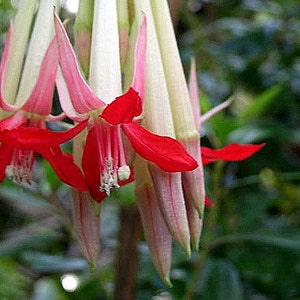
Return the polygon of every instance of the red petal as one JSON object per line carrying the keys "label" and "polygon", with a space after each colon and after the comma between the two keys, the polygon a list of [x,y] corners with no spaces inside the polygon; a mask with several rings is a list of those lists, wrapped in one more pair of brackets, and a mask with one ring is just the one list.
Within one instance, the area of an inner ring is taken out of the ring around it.
{"label": "red petal", "polygon": [[0,131],[0,141],[6,144],[22,149],[35,150],[37,153],[39,148],[47,148],[59,145],[71,139],[79,133],[86,127],[88,120],[85,120],[73,128],[63,132],[54,132],[47,129],[40,128],[26,127],[21,127],[16,129]]}
{"label": "red petal", "polygon": [[86,180],[89,191],[91,195],[96,201],[101,202],[106,196],[106,192],[101,192],[99,188],[100,186],[100,165],[98,148],[99,146],[97,142],[96,135],[96,130],[93,126],[89,131],[87,137],[85,146],[82,159],[82,165]]}
{"label": "red petal", "polygon": [[217,160],[218,159],[208,157],[202,154],[201,153],[202,159],[202,163],[204,166]]}
{"label": "red petal", "polygon": [[246,144],[242,145],[237,143],[233,143],[221,149],[211,149],[207,147],[201,147],[201,152],[203,163],[203,164],[207,164],[216,160],[236,161],[240,161],[245,159],[251,156],[261,149],[265,144],[265,143],[260,144],[256,145],[252,144]]}
{"label": "red petal", "polygon": [[62,181],[68,184],[81,191],[86,191],[87,189],[83,175],[78,166],[74,163],[71,155],[62,152],[59,147],[53,147],[49,149],[41,149],[37,152],[47,159],[58,176]]}
{"label": "red petal", "polygon": [[128,91],[124,94],[117,98],[110,104],[106,107],[101,115],[101,117],[111,124],[115,125],[123,123],[128,123],[132,121],[134,117],[139,116],[142,112],[142,105],[141,100],[137,93],[134,89],[130,87]]}
{"label": "red petal", "polygon": [[198,166],[197,162],[189,155],[181,144],[176,140],[172,138],[165,136],[160,136],[152,133],[148,131],[141,126],[134,122],[122,125],[122,127],[124,132],[129,139],[133,147],[139,155],[145,159],[150,161],[154,163],[164,171],[169,172],[181,172],[190,171],[194,169]]}
{"label": "red petal", "polygon": [[0,182],[2,182],[3,181],[5,177],[5,173],[6,167],[10,162],[12,157],[13,149],[13,147],[3,144],[2,145],[0,148],[0,158],[1,156],[0,163]]}
{"label": "red petal", "polygon": [[205,206],[209,207],[213,206],[213,202],[211,202],[211,200],[207,197],[209,196],[205,196]]}

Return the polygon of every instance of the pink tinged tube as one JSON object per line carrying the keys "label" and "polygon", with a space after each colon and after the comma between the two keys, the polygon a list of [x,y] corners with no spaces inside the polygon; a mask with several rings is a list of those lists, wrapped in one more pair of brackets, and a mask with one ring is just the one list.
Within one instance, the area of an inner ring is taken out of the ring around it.
{"label": "pink tinged tube", "polygon": [[176,138],[181,142],[188,152],[198,163],[198,168],[191,172],[182,174],[182,182],[186,195],[185,201],[191,202],[199,212],[199,216],[203,217],[204,198],[205,196],[203,174],[203,169],[199,147],[200,141],[199,130],[196,126],[193,120],[193,108],[190,102],[190,97],[181,62],[169,10],[168,5],[166,0],[153,0],[151,3],[159,44],[167,84],[175,130]]}
{"label": "pink tinged tube", "polygon": [[141,218],[145,237],[155,266],[160,276],[168,286],[171,286],[169,275],[171,266],[172,248],[172,237],[167,227],[160,210],[159,205],[148,170],[145,162],[138,156],[135,162],[136,178],[136,197],[137,205]]}
{"label": "pink tinged tube", "polygon": [[[174,127],[170,105],[168,92],[161,58],[150,5],[149,1],[141,0],[135,2],[135,9],[137,13],[144,12],[147,17],[147,51],[146,58],[147,62],[146,75],[146,84],[144,104],[144,121],[145,128],[157,134],[175,138]],[[174,239],[184,248],[188,255],[190,254],[190,238],[184,199],[181,184],[181,173],[167,173],[152,164],[148,163],[149,169],[154,185],[154,187],[159,203],[160,210],[169,229]]]}
{"label": "pink tinged tube", "polygon": [[[182,177],[183,187],[188,219],[190,232],[191,236],[191,242],[194,249],[197,250],[200,238],[204,213],[204,199],[205,195],[204,184],[204,177],[202,165],[201,166],[192,171],[182,173]],[[201,160],[199,147],[199,143],[193,143],[191,140],[191,145],[187,145],[187,150],[197,161]]]}
{"label": "pink tinged tube", "polygon": [[154,190],[150,187],[145,186],[143,189],[136,189],[137,204],[140,214],[144,231],[145,238],[147,242],[155,267],[161,277],[168,286],[171,286],[169,275],[171,266],[172,244],[172,237],[168,229],[162,216],[158,205],[158,201],[155,194]]}
{"label": "pink tinged tube", "polygon": [[[191,243],[194,250],[198,251],[202,229],[205,203],[205,196],[204,173],[201,155],[200,140],[197,142],[191,140],[187,146],[187,151],[195,158],[198,163],[198,168],[190,172],[183,173],[183,186],[186,202],[186,206],[188,218],[191,237]],[[194,119],[196,129],[200,132],[201,127],[200,117],[199,92],[197,81],[196,67],[194,59],[193,61],[192,59],[189,80],[189,92],[190,98]]]}
{"label": "pink tinged tube", "polygon": [[[185,145],[188,153],[198,162],[198,168],[190,172],[185,172],[182,174],[183,178],[183,188],[185,193],[186,201],[192,202],[192,204],[197,210],[200,218],[203,218],[204,208],[205,189],[204,182],[204,175],[203,166],[201,158],[201,148],[199,147],[200,139],[191,139],[186,141],[184,144]],[[201,127],[200,118],[199,93],[197,81],[196,68],[194,61],[192,61],[191,66],[189,82],[189,91],[191,104],[193,112],[195,126],[200,133]]]}
{"label": "pink tinged tube", "polygon": [[148,164],[151,176],[155,187],[155,191],[157,196],[159,200],[159,206],[166,223],[168,227],[170,232],[175,240],[184,248],[188,256],[190,256],[190,237],[189,228],[186,209],[185,207],[183,191],[181,185],[181,177],[180,173],[168,173],[162,171],[154,165]]}
{"label": "pink tinged tube", "polygon": [[[73,224],[75,231],[76,237],[78,241],[78,245],[80,250],[85,257],[89,263],[92,270],[96,265],[96,263],[99,256],[100,250],[100,240],[99,236],[100,228],[100,213],[98,214],[95,213],[94,201],[89,193],[79,191],[73,188],[72,214]],[[79,166],[82,159],[83,149],[83,144],[86,137],[86,132],[84,131],[78,135],[74,138],[73,145],[73,153],[76,164],[77,162]]]}
{"label": "pink tinged tube", "polygon": [[92,270],[95,269],[100,250],[100,241],[99,237],[100,223],[100,218],[96,214],[94,209],[93,200],[87,192],[83,192],[73,189],[73,204],[72,208],[73,222],[79,246],[82,253],[89,263]]}
{"label": "pink tinged tube", "polygon": [[203,218],[199,218],[199,215],[197,210],[196,209],[190,202],[186,201],[186,208],[189,226],[191,239],[191,243],[193,250],[198,251],[199,249],[199,244],[202,231],[203,223]]}

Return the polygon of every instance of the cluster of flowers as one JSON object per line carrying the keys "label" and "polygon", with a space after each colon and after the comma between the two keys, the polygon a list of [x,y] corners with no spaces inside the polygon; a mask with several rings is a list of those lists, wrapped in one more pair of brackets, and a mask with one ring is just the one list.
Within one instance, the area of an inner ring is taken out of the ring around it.
{"label": "cluster of flowers", "polygon": [[[197,250],[201,232],[205,199],[203,166],[218,159],[231,160],[242,160],[257,152],[263,145],[244,145],[232,144],[222,149],[214,150],[200,146],[200,126],[204,119],[200,115],[195,65],[192,64],[189,86],[186,82],[181,64],[171,20],[166,0],[134,0],[130,9],[134,11],[134,22],[129,21],[127,1],[122,2],[124,6],[117,7],[116,1],[95,1],[92,35],[85,48],[78,48],[78,58],[82,52],[89,52],[89,73],[86,81],[80,70],[85,62],[77,59],[64,27],[57,15],[53,13],[53,2],[41,0],[39,12],[44,23],[48,20],[49,28],[54,28],[54,35],[49,41],[38,65],[37,79],[32,79],[30,74],[23,73],[18,95],[12,97],[9,70],[16,55],[13,40],[16,31],[12,23],[8,31],[0,67],[0,103],[2,119],[0,123],[0,181],[4,180],[5,176],[17,182],[31,182],[35,153],[47,159],[61,180],[74,188],[75,218],[78,214],[77,231],[83,252],[90,262],[95,261],[99,248],[97,240],[99,224],[90,202],[90,197],[100,203],[112,190],[135,180],[136,201],[141,217],[145,235],[154,263],[161,277],[168,283],[171,263],[171,246],[173,238],[190,254],[190,244]],[[53,132],[46,127],[47,122],[64,120],[65,116],[75,122],[72,128],[63,132]],[[54,86],[56,86],[63,113],[58,116],[51,115]],[[60,144],[73,139],[74,145],[73,156],[61,151]],[[30,91],[20,96],[23,79],[32,82]],[[228,102],[210,112],[207,117],[227,106]],[[32,36],[40,30],[37,18]],[[29,3],[35,1],[24,1],[23,7]],[[26,60],[30,60],[30,48]],[[18,13],[26,9],[21,7]]]}

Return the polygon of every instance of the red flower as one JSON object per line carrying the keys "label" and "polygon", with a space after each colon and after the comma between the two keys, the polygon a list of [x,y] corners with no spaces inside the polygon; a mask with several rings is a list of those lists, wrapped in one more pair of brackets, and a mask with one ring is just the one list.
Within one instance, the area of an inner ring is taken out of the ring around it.
{"label": "red flower", "polygon": [[55,40],[52,41],[47,50],[41,64],[39,76],[31,94],[20,107],[9,104],[4,97],[3,84],[12,34],[12,27],[10,27],[8,32],[0,67],[0,107],[6,111],[12,113],[12,115],[0,121],[0,139],[1,143],[0,150],[0,182],[4,180],[5,175],[18,183],[25,181],[30,184],[35,155],[36,153],[40,154],[47,159],[62,181],[80,190],[86,190],[86,186],[83,175],[78,167],[73,161],[72,156],[61,151],[58,145],[67,141],[73,137],[86,127],[87,122],[84,122],[73,128],[65,132],[52,132],[46,128],[46,121],[58,120],[64,117],[64,115],[56,117],[50,115],[52,106],[53,91],[54,87],[58,62],[58,55]]}
{"label": "red flower", "polygon": [[[0,139],[1,143],[0,150],[0,154],[1,158],[0,163],[0,181],[3,181],[6,175],[18,182],[25,180],[29,183],[31,182],[31,175],[35,153],[38,153],[47,159],[59,177],[62,181],[80,190],[86,190],[86,185],[82,174],[78,166],[74,163],[71,155],[62,152],[58,145],[71,139],[86,127],[87,122],[85,121],[65,132],[53,132],[47,129],[30,127],[19,127],[11,130],[5,129],[0,130]],[[4,123],[2,122],[0,122],[0,126]]]}
{"label": "red flower", "polygon": [[55,24],[58,49],[63,78],[60,76],[57,81],[58,91],[62,100],[62,108],[69,117],[76,121],[87,117],[91,119],[90,126],[85,145],[82,161],[82,166],[90,193],[95,200],[100,201],[110,194],[111,189],[116,188],[130,180],[131,172],[126,162],[121,131],[126,135],[136,152],[145,159],[154,163],[163,170],[167,172],[176,172],[192,170],[197,167],[197,162],[188,154],[180,143],[169,137],[156,135],[143,128],[138,122],[139,117],[142,113],[142,101],[140,96],[144,91],[144,72],[146,41],[146,23],[145,18],[140,28],[137,40],[133,81],[131,86],[127,92],[108,104],[98,98],[84,80],[80,73],[75,55],[64,28],[59,19],[55,16]]}

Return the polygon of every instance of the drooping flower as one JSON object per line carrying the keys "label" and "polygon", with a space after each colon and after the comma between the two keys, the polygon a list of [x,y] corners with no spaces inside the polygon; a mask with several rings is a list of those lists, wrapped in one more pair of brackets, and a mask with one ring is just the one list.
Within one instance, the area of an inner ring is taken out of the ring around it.
{"label": "drooping flower", "polygon": [[[144,104],[144,114],[143,125],[148,129],[158,134],[165,135],[175,138],[176,134],[174,126],[173,118],[163,61],[160,51],[160,42],[158,38],[154,20],[155,18],[152,8],[152,2],[142,0],[134,1],[135,14],[138,20],[142,18],[142,11],[146,14],[148,23],[147,38],[148,43],[146,59],[147,60],[146,79],[146,84]],[[184,192],[182,186],[182,176],[181,172],[173,173],[168,173],[150,164],[146,164],[141,172],[149,172],[150,176],[149,180],[141,176],[136,178],[136,193],[140,190],[147,190],[149,186],[152,186],[157,198],[156,204],[162,215],[152,215],[153,220],[145,218],[143,222],[145,233],[149,228],[159,231],[159,227],[167,226],[170,234],[165,236],[166,240],[170,239],[169,235],[186,251],[188,257],[191,253],[190,240],[190,233],[184,196]],[[164,252],[161,256],[160,249],[162,245],[163,239],[156,235],[148,235],[148,246],[155,245],[151,250],[152,258],[156,265],[161,265],[165,273],[161,274],[162,278],[168,278],[169,259],[171,252]],[[138,204],[140,202],[150,201],[146,198],[142,199],[137,198],[138,205],[142,217],[146,213],[141,210],[147,206]],[[171,67],[167,72],[173,72]],[[141,166],[135,166],[140,168]]]}
{"label": "drooping flower", "polygon": [[198,162],[198,167],[191,172],[182,172],[182,183],[185,194],[185,202],[189,202],[197,210],[201,219],[204,208],[204,184],[203,167],[201,161],[201,156],[199,147],[200,141],[199,131],[194,122],[192,107],[190,103],[190,99],[189,92],[180,57],[168,4],[166,0],[152,0],[151,4],[155,26],[159,43],[159,47],[165,75],[170,102],[176,138],[182,143],[190,154]]}
{"label": "drooping flower", "polygon": [[0,139],[2,143],[0,147],[1,159],[0,178],[1,182],[6,176],[19,183],[24,182],[31,183],[32,179],[32,171],[36,152],[40,154],[47,159],[62,181],[75,187],[81,190],[86,190],[85,182],[80,170],[74,162],[71,156],[62,152],[58,145],[72,138],[82,130],[87,124],[83,123],[77,127],[63,133],[56,133],[46,129],[46,121],[60,119],[64,116],[55,117],[51,115],[53,93],[58,62],[58,57],[56,45],[54,40],[50,43],[39,67],[39,73],[35,84],[28,98],[22,99],[26,92],[20,90],[24,84],[29,84],[29,82],[21,84],[15,100],[16,104],[12,104],[6,99],[5,94],[6,85],[4,83],[7,79],[8,58],[12,51],[11,42],[13,34],[13,25],[10,25],[0,66],[0,107],[5,111],[11,115],[0,121]]}
{"label": "drooping flower", "polygon": [[[220,149],[213,149],[203,146],[200,147],[201,151],[201,159],[204,166],[213,162],[217,160],[234,161],[241,161],[246,159],[250,157],[260,150],[266,143],[256,144],[244,144],[232,143]],[[219,112],[227,107],[232,103],[233,99],[231,98],[224,102],[213,108],[202,116],[200,114],[199,91],[198,89],[195,60],[192,60],[190,74],[189,84],[190,98],[194,113],[194,119],[200,131],[201,124],[205,122]],[[204,202],[205,206],[212,206],[213,204],[207,195],[205,195],[205,200]]]}
{"label": "drooping flower", "polygon": [[[27,127],[21,126],[11,129],[0,129],[0,139],[1,143],[0,150],[1,161],[0,166],[0,182],[4,179],[5,175],[17,182],[25,181],[30,184],[31,180],[31,174],[33,166],[35,153],[38,153],[47,159],[59,177],[62,181],[80,190],[86,190],[86,187],[84,179],[80,170],[74,162],[72,156],[66,153],[63,153],[59,147],[59,145],[71,139],[85,128],[88,122],[84,121],[66,132],[53,132],[44,128],[39,127]],[[0,126],[2,126],[7,120],[0,121]]]}
{"label": "drooping flower", "polygon": [[[126,93],[118,97],[109,104],[98,98],[82,77],[79,70],[75,55],[64,28],[60,20],[55,15],[55,25],[60,65],[63,72],[57,81],[59,93],[62,100],[62,106],[66,114],[75,121],[90,117],[90,123],[82,160],[82,166],[90,192],[93,198],[99,202],[109,195],[111,190],[118,187],[123,182],[130,179],[131,171],[126,162],[121,133],[128,138],[136,152],[142,157],[150,161],[169,172],[175,172],[181,170],[193,170],[198,164],[186,152],[181,144],[173,139],[156,135],[148,131],[138,124],[138,120],[142,112],[142,103],[139,93],[143,94],[144,86],[143,77],[144,79],[144,58],[146,46],[145,34],[146,30],[146,18],[142,22],[137,39],[135,68],[132,84]],[[175,155],[166,155],[170,152]]]}

